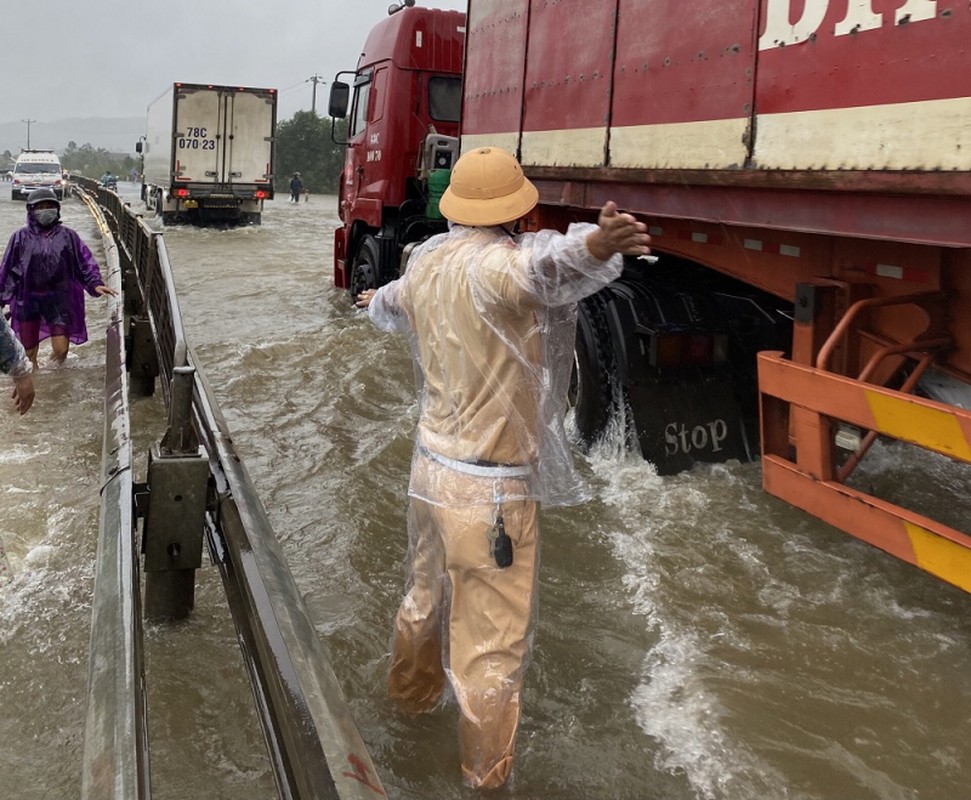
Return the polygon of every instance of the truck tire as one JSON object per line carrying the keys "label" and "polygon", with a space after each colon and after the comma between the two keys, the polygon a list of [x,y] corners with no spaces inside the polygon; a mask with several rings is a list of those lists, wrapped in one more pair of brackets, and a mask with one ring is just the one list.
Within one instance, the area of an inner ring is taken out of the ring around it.
{"label": "truck tire", "polygon": [[355,257],[351,272],[349,287],[350,293],[353,299],[362,291],[379,287],[378,279],[381,273],[380,264],[380,248],[375,238],[367,234],[362,240]]}
{"label": "truck tire", "polygon": [[621,395],[617,381],[613,354],[603,308],[603,300],[595,294],[580,303],[574,352],[574,371],[571,380],[570,401],[574,409],[575,423],[582,447],[589,448],[602,438],[611,420],[619,409]]}
{"label": "truck tire", "polygon": [[164,212],[164,202],[162,192],[158,191],[155,195],[155,203],[156,217],[163,225],[174,225],[177,219],[178,212]]}

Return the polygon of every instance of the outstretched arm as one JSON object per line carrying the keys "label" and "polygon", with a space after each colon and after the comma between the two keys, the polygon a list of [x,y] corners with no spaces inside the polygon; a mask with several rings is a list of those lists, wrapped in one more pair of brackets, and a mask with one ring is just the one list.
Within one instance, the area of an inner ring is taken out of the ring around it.
{"label": "outstretched arm", "polygon": [[573,302],[594,293],[618,277],[623,269],[622,255],[640,256],[650,254],[650,238],[645,224],[629,214],[619,212],[615,202],[609,201],[602,208],[596,225],[589,223],[572,223],[563,235],[552,229],[524,235],[533,239],[526,240],[529,262],[523,270],[528,293],[536,303],[546,306],[558,306]]}
{"label": "outstretched arm", "polygon": [[12,397],[17,411],[22,415],[28,411],[32,404],[34,399],[35,393],[31,374],[29,373],[22,377],[14,379],[14,388],[12,392]]}
{"label": "outstretched arm", "polygon": [[14,381],[14,387],[12,394],[15,406],[20,414],[26,413],[34,400],[34,388],[31,374],[32,366],[21,344],[12,331],[5,317],[0,316],[0,371],[10,374]]}
{"label": "outstretched arm", "polygon": [[361,308],[367,308],[373,299],[377,291],[376,289],[365,289],[357,295],[355,302],[356,307]]}
{"label": "outstretched arm", "polygon": [[72,231],[74,237],[78,259],[77,269],[86,290],[91,296],[116,295],[116,291],[105,285],[97,261],[91,251],[76,233]]}
{"label": "outstretched arm", "polygon": [[647,232],[647,226],[629,214],[619,212],[615,201],[608,201],[602,208],[599,216],[597,229],[589,234],[586,241],[588,251],[596,258],[603,261],[616,254],[640,256],[650,254],[650,237]]}
{"label": "outstretched arm", "polygon": [[400,306],[399,295],[402,279],[400,278],[377,289],[367,289],[358,294],[354,302],[357,307],[367,309],[370,320],[378,329],[390,332],[405,332],[408,328],[407,317]]}

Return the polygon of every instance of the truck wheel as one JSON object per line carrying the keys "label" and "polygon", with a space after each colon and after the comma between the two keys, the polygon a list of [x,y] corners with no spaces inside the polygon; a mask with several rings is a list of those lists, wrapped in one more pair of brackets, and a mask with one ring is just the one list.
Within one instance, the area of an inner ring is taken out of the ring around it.
{"label": "truck wheel", "polygon": [[353,299],[362,291],[378,287],[378,277],[381,273],[379,259],[380,248],[374,237],[368,235],[363,238],[352,267],[349,290]]}
{"label": "truck wheel", "polygon": [[164,211],[164,204],[162,192],[160,191],[155,194],[155,203],[156,219],[160,221],[164,226],[169,225],[174,225],[177,219],[178,212],[168,212]]}
{"label": "truck wheel", "polygon": [[620,395],[615,373],[613,355],[601,300],[595,295],[580,302],[574,354],[574,367],[570,389],[570,401],[573,406],[577,431],[584,447],[592,446],[603,436],[611,419],[619,408]]}

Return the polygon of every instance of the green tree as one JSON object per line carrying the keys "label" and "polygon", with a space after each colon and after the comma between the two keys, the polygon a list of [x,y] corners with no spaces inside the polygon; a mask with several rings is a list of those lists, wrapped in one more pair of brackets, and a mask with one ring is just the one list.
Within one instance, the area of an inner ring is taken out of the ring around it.
{"label": "green tree", "polygon": [[72,173],[79,174],[92,178],[99,178],[106,170],[124,179],[133,167],[137,168],[137,163],[131,156],[112,153],[103,148],[95,149],[89,142],[78,147],[75,141],[70,141],[61,158],[62,167]]}
{"label": "green tree", "polygon": [[[344,146],[334,143],[331,136],[331,122],[329,118],[321,117],[310,111],[297,111],[292,119],[278,122],[276,132],[276,152],[275,189],[282,194],[289,190],[289,182],[293,172],[299,171],[305,187],[312,193],[336,194],[344,160]],[[337,124],[336,138],[340,141],[346,140],[346,121],[340,120]]]}

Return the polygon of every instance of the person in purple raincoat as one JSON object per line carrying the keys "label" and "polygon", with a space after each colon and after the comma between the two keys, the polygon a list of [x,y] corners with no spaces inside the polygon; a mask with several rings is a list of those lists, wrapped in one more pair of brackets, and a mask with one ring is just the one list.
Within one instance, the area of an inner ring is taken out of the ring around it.
{"label": "person in purple raincoat", "polygon": [[32,191],[27,200],[27,225],[12,234],[0,264],[0,306],[9,305],[12,326],[32,363],[36,366],[39,342],[50,337],[54,362],[64,362],[71,342],[81,344],[88,339],[85,321],[84,291],[92,296],[115,295],[115,291],[105,285],[95,258],[76,232],[60,222],[60,204],[52,190],[43,188]]}

